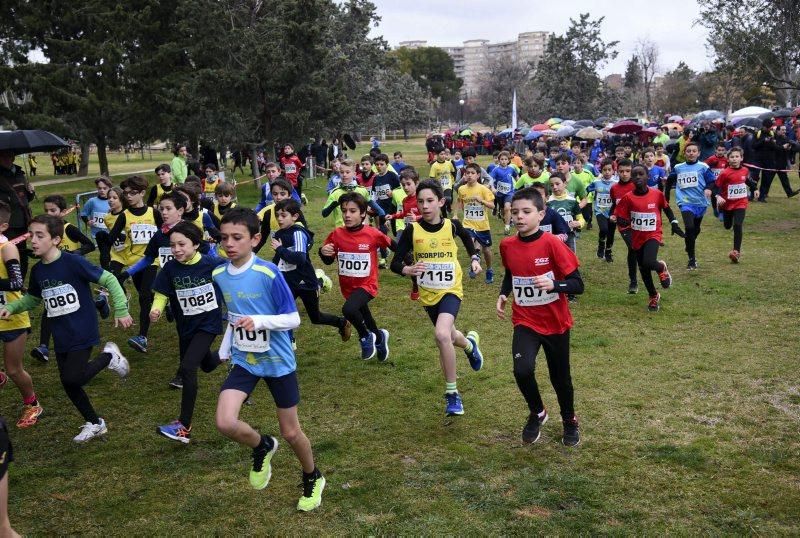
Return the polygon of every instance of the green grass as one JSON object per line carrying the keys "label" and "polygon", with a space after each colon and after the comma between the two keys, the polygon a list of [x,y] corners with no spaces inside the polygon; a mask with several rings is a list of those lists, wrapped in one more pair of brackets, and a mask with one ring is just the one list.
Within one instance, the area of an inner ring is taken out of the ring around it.
{"label": "green grass", "polygon": [[[628,296],[623,243],[618,239],[612,266],[594,258],[596,231],[584,232],[577,244],[587,291],[573,307],[572,370],[583,440],[576,450],[561,447],[558,408],[542,359],[537,374],[551,417],[538,444],[524,447],[519,436],[528,413],[511,374],[511,324],[495,319],[494,308],[498,287],[465,279],[465,299],[457,326],[480,331],[487,364],[476,374],[459,354],[459,384],[467,414],[459,418],[443,418],[443,382],[430,323],[419,305],[408,300],[409,283],[387,271],[381,273],[381,292],[371,306],[379,324],[392,331],[390,364],[362,363],[356,340],[343,345],[334,330],[304,323],[297,332],[302,424],[313,444],[318,464],[329,480],[322,507],[309,515],[295,513],[300,480],[298,463],[284,442],[273,460],[273,478],[267,490],[256,492],[248,486],[249,451],[221,437],[212,424],[216,394],[225,372],[201,375],[192,445],[181,447],[155,435],[155,426],[177,417],[180,396],[166,387],[177,365],[175,327],[160,321],[153,328],[149,355],[129,353],[133,373],[125,383],[104,371],[87,388],[110,430],[106,439],[78,447],[71,443],[81,421],[59,386],[57,367],[26,360],[47,414],[31,430],[11,430],[17,458],[11,470],[9,511],[16,530],[28,535],[61,534],[193,535],[252,534],[394,535],[663,534],[797,534],[800,517],[800,448],[797,435],[800,418],[797,252],[800,202],[783,198],[776,185],[769,203],[750,206],[741,265],[732,266],[726,257],[733,238],[712,218],[707,218],[698,242],[700,271],[687,273],[681,240],[667,236],[662,255],[671,265],[675,285],[662,294],[662,312],[648,314],[645,295]],[[263,431],[278,435],[273,403],[262,386],[242,417]],[[331,227],[318,216],[324,195],[323,179],[307,187],[311,202],[306,214],[319,242]],[[387,145],[386,150],[403,149],[410,163],[421,165],[424,158],[420,141]],[[1,396],[7,418],[15,420],[20,396],[10,385]],[[338,312],[343,301],[337,288],[321,298],[324,310]],[[135,331],[114,330],[109,322],[102,322],[102,334],[121,343]],[[243,203],[254,203],[255,188],[241,186],[239,194]],[[58,192],[79,192],[91,183],[58,185]],[[492,222],[497,243],[502,237],[497,221]]]}

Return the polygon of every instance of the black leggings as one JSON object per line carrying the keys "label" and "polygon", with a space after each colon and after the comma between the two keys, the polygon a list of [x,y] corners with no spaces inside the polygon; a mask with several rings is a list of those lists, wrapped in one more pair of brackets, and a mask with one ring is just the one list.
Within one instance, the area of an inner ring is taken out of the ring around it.
{"label": "black leggings", "polygon": [[574,394],[570,371],[569,357],[570,353],[569,347],[570,331],[566,331],[562,334],[542,335],[530,328],[522,325],[515,325],[512,340],[513,371],[516,382],[532,413],[542,413],[544,407],[535,377],[535,360],[540,348],[544,348],[550,378],[558,400],[562,419],[566,420],[574,418]]}
{"label": "black leggings", "polygon": [[191,424],[198,390],[197,371],[198,367],[207,373],[212,372],[220,363],[218,352],[211,352],[210,347],[217,335],[200,331],[189,337],[179,336],[179,344],[181,357],[179,371],[183,384],[181,399],[180,422],[188,428]]}
{"label": "black leggings", "polygon": [[365,338],[372,332],[379,336],[379,330],[369,308],[368,304],[374,297],[361,288],[356,288],[347,299],[342,308],[342,312],[344,316],[356,329],[360,338]]}
{"label": "black leggings", "polygon": [[598,238],[599,244],[604,245],[606,250],[612,250],[616,228],[616,223],[609,221],[608,217],[597,213],[596,218],[598,226]]}
{"label": "black leggings", "polygon": [[725,229],[729,229],[733,228],[733,233],[734,237],[733,242],[733,248],[737,251],[741,251],[741,247],[743,236],[743,224],[745,217],[746,210],[743,208],[724,212],[723,216],[724,220],[723,224]]}
{"label": "black leggings", "polygon": [[95,239],[99,253],[100,266],[105,270],[109,270],[110,264],[110,254],[112,245],[111,245],[109,233],[106,231],[100,231],[96,234]]}
{"label": "black leggings", "polygon": [[49,347],[52,332],[51,328],[51,324],[46,309],[43,309],[40,324],[40,340],[39,342],[41,346]]}
{"label": "black leggings", "polygon": [[629,279],[631,283],[637,283],[637,253],[632,247],[631,237],[632,231],[629,229],[619,231],[627,247],[627,262]]}
{"label": "black leggings", "polygon": [[297,289],[292,291],[295,299],[299,297],[302,301],[308,316],[312,324],[320,324],[332,326],[339,328],[343,327],[345,323],[344,319],[332,314],[321,312],[319,304],[319,289],[311,290]]}
{"label": "black leggings", "polygon": [[157,267],[151,265],[132,276],[133,283],[138,292],[140,309],[139,318],[140,329],[139,336],[147,337],[150,325],[149,312],[153,302],[154,296],[153,292],[151,288],[157,272]]}
{"label": "black leggings", "polygon": [[696,239],[700,233],[703,216],[697,217],[692,211],[680,211],[683,219],[685,234],[685,249],[689,258],[693,260],[696,256]]}
{"label": "black leggings", "polygon": [[62,385],[67,395],[86,421],[98,425],[100,421],[83,387],[101,371],[107,367],[111,359],[111,354],[103,352],[90,362],[92,348],[88,348],[64,353],[56,353],[56,358]]}
{"label": "black leggings", "polygon": [[664,271],[664,266],[661,262],[657,260],[659,246],[659,242],[654,239],[650,239],[636,251],[638,264],[643,282],[651,298],[657,294],[651,272],[655,271],[658,273]]}
{"label": "black leggings", "polygon": [[[591,226],[594,212],[593,208],[593,204],[588,203],[581,209],[581,213],[585,220],[588,228]],[[599,217],[598,220],[599,223]]]}

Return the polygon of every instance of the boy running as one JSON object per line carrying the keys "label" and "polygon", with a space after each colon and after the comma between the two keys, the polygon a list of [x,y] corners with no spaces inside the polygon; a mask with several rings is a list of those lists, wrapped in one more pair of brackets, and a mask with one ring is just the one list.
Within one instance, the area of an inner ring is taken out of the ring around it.
{"label": "boy running", "polygon": [[587,193],[594,193],[593,209],[598,225],[598,238],[597,257],[609,263],[613,262],[612,252],[615,228],[609,223],[610,209],[612,205],[611,192],[611,188],[615,182],[613,178],[613,169],[610,160],[601,167],[602,173],[600,178],[592,181],[587,187]]}
{"label": "boy running", "polygon": [[716,200],[718,208],[723,212],[723,221],[725,229],[733,229],[733,249],[729,254],[732,263],[738,263],[740,258],[743,235],[743,224],[748,203],[748,187],[754,191],[753,195],[756,200],[760,194],[756,188],[757,183],[750,178],[748,169],[742,166],[743,152],[741,148],[735,147],[728,152],[726,161],[729,166],[721,171],[716,180]]}
{"label": "boy running", "polygon": [[446,203],[442,208],[442,215],[446,218],[451,206],[453,197],[452,194],[456,172],[456,170],[451,160],[448,159],[449,150],[442,148],[437,154],[436,160],[430,167],[429,178],[438,180],[444,193]]}
{"label": "boy running", "polygon": [[89,227],[91,236],[94,239],[99,231],[107,231],[108,229],[105,223],[105,216],[109,213],[108,194],[109,190],[113,187],[112,181],[104,175],[95,180],[97,195],[89,199],[84,205],[80,213],[81,220]]}
{"label": "boy running", "polygon": [[[612,185],[610,192],[612,205],[609,211],[609,233],[613,234],[613,229],[618,229],[627,249],[627,262],[629,281],[628,294],[634,294],[638,293],[637,269],[637,257],[636,252],[631,245],[631,233],[630,226],[618,223],[612,218],[616,207],[623,198],[635,188],[631,178],[632,163],[629,159],[624,159],[618,163],[617,174],[618,181]],[[611,167],[612,162],[608,159],[605,159],[602,164],[602,174],[606,174],[606,168]]]}
{"label": "boy running", "polygon": [[505,235],[510,235],[510,204],[514,189],[514,184],[518,176],[516,170],[510,166],[510,154],[505,151],[501,151],[498,157],[499,164],[490,173],[493,180],[494,190],[497,202],[498,210],[503,212],[504,230]]}
{"label": "boy running", "polygon": [[[486,208],[493,208],[495,196],[488,187],[479,183],[480,167],[473,162],[464,166],[463,175],[466,183],[458,188],[458,201],[464,217],[462,223],[463,227],[472,238],[475,249],[479,249],[484,257],[486,268],[485,282],[491,285],[494,281],[494,273],[492,267],[492,256],[491,247],[492,243],[491,232]],[[469,273],[470,278],[475,278],[476,274],[471,269]]]}

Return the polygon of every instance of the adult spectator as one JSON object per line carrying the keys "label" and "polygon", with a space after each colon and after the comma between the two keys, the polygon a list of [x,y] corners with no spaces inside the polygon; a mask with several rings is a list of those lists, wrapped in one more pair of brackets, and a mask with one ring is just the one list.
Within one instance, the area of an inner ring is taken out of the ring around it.
{"label": "adult spectator", "polygon": [[327,168],[327,164],[328,146],[326,139],[323,138],[320,142],[316,149],[315,153],[315,157],[316,165],[323,168]]}
{"label": "adult spectator", "polygon": [[[9,221],[9,226],[5,233],[6,237],[10,240],[25,234],[31,219],[30,203],[35,195],[34,187],[28,181],[22,168],[14,164],[15,156],[13,152],[8,150],[1,150],[0,155],[0,200],[8,204],[11,210],[11,215]],[[25,241],[18,244],[20,253],[20,266],[24,277],[27,271],[28,261],[28,252]]]}
{"label": "adult spectator", "polygon": [[775,168],[777,169],[776,173],[787,196],[791,198],[799,193],[800,191],[793,191],[791,187],[787,172],[791,166],[790,159],[798,149],[798,144],[789,138],[786,125],[782,125],[777,128],[776,137]]}
{"label": "adult spectator", "polygon": [[759,174],[761,182],[759,188],[760,195],[758,201],[765,202],[768,195],[768,192],[775,175],[777,144],[772,120],[768,118],[763,120],[761,129],[756,133],[753,143],[753,148],[757,165],[760,169],[755,169],[757,173],[752,175],[756,180]]}
{"label": "adult spectator", "polygon": [[338,137],[334,137],[328,149],[328,162],[333,162],[334,160],[343,156],[341,141]]}
{"label": "adult spectator", "polygon": [[701,123],[698,133],[698,141],[700,153],[699,160],[703,162],[715,153],[716,146],[719,141],[719,136],[715,127],[707,121]]}
{"label": "adult spectator", "polygon": [[185,181],[188,174],[187,158],[188,152],[186,145],[182,144],[176,144],[173,151],[174,157],[170,164],[172,172],[173,181],[177,184],[183,184]]}

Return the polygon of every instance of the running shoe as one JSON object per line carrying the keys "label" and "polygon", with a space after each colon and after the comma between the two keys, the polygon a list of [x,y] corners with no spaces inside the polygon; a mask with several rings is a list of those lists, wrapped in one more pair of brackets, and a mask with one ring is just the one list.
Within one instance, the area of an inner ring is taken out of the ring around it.
{"label": "running shoe", "polygon": [[379,362],[384,362],[388,360],[389,354],[389,346],[388,344],[390,335],[388,330],[384,329],[379,329],[382,335],[381,342],[376,344],[377,357]]}
{"label": "running shoe", "polygon": [[732,250],[728,255],[732,263],[736,264],[739,263],[740,255],[739,251],[735,250]]}
{"label": "running shoe", "polygon": [[177,389],[182,389],[183,387],[183,380],[180,374],[176,374],[169,382],[168,385],[170,388]]}
{"label": "running shoe", "polygon": [[546,407],[543,411],[537,414],[537,417],[539,421],[540,426],[545,424],[549,419],[549,416],[547,412]]}
{"label": "running shoe", "polygon": [[386,258],[380,258],[378,262],[378,265],[379,269],[385,269],[387,265]]}
{"label": "running shoe", "polygon": [[268,450],[261,447],[257,447],[253,449],[252,454],[253,464],[249,476],[249,482],[254,489],[259,490],[266,488],[271,477],[271,460],[278,448],[279,444],[277,439],[268,435],[272,442],[272,447]]}
{"label": "running shoe", "polygon": [[697,270],[699,267],[696,258],[689,258],[687,265],[687,270]]}
{"label": "running shoe", "polygon": [[41,405],[37,404],[35,405],[24,405],[23,410],[19,419],[15,425],[19,428],[27,428],[35,425],[38,421],[38,417],[43,413],[43,409]]}
{"label": "running shoe", "polygon": [[187,429],[180,421],[176,420],[169,424],[157,427],[157,433],[167,438],[187,445],[191,439],[191,426]]}
{"label": "running shoe", "polygon": [[147,337],[139,335],[129,338],[127,342],[130,347],[139,352],[143,353],[147,353],[148,343]]}
{"label": "running shoe", "polygon": [[494,282],[494,273],[493,269],[489,268],[491,269],[487,269],[485,279],[486,284],[493,284]]}
{"label": "running shoe", "polygon": [[658,273],[658,275],[662,288],[666,289],[670,287],[672,282],[672,279],[666,263],[662,260],[658,261],[664,266],[664,270]]}
{"label": "running shoe", "polygon": [[469,331],[466,336],[466,338],[472,345],[472,350],[469,352],[464,351],[474,371],[480,371],[483,365],[483,356],[479,348],[480,338],[479,334],[475,331]]}
{"label": "running shoe", "polygon": [[104,293],[100,292],[95,298],[95,306],[99,313],[102,319],[107,319],[110,315],[110,308],[109,304],[108,299]]}
{"label": "running shoe", "polygon": [[509,236],[510,234],[510,227],[509,225],[505,225],[504,228],[504,234],[505,236]]}
{"label": "running shoe", "polygon": [[339,329],[339,333],[342,341],[344,342],[348,341],[351,337],[352,330],[352,326],[349,321],[345,320],[343,325]]}
{"label": "running shoe", "polygon": [[477,273],[472,270],[471,266],[470,264],[470,268],[468,272],[468,275],[470,279],[474,279],[477,275]]}
{"label": "running shoe", "polygon": [[308,204],[308,200],[305,194],[304,193],[300,195],[302,196],[301,197],[302,205],[306,205]]}
{"label": "running shoe", "polygon": [[365,338],[360,338],[361,352],[361,358],[364,360],[369,360],[376,356],[377,351],[375,343],[376,337],[374,333],[369,333]]}
{"label": "running shoe", "polygon": [[605,243],[601,241],[598,245],[596,254],[599,259],[604,259],[605,257]]}
{"label": "running shoe", "polygon": [[562,442],[565,446],[574,447],[578,445],[580,441],[579,426],[577,418],[576,416],[571,419],[562,421],[564,429],[562,438]]}
{"label": "running shoe", "polygon": [[418,290],[412,290],[409,296],[412,301],[418,301],[420,296]]}
{"label": "running shoe", "polygon": [[578,302],[578,298],[573,294],[568,294],[568,302],[573,304]]}
{"label": "running shoe", "polygon": [[522,437],[523,443],[529,444],[534,443],[539,440],[541,434],[540,429],[541,424],[537,415],[531,413],[528,418],[522,432]]}
{"label": "running shoe", "polygon": [[605,261],[608,263],[613,263],[613,254],[611,249],[606,249],[605,252]]}
{"label": "running shoe", "polygon": [[84,443],[96,437],[104,435],[107,433],[107,429],[105,421],[101,417],[99,425],[88,422],[81,426],[81,432],[73,438],[73,441],[77,443]]}
{"label": "running shoe", "polygon": [[464,411],[463,404],[459,393],[445,393],[446,404],[446,408],[445,412],[446,416],[450,416],[463,415]]}
{"label": "running shoe", "polygon": [[314,474],[308,477],[303,476],[303,495],[299,500],[297,506],[298,510],[306,512],[313,510],[321,505],[322,499],[322,493],[326,484],[326,480],[318,470]]}
{"label": "running shoe", "polygon": [[107,342],[103,348],[103,352],[111,354],[111,359],[108,365],[108,369],[118,374],[122,378],[126,378],[130,370],[129,363],[126,358],[122,355],[118,346],[113,342]]}
{"label": "running shoe", "polygon": [[45,345],[41,345],[32,349],[30,353],[31,356],[45,363],[49,362],[49,348]]}
{"label": "running shoe", "polygon": [[657,312],[660,308],[660,294],[656,292],[656,295],[650,297],[648,305],[648,310],[652,312]]}
{"label": "running shoe", "polygon": [[315,274],[317,278],[322,292],[324,293],[330,291],[332,288],[332,281],[325,273],[322,269],[316,269]]}
{"label": "running shoe", "polygon": [[637,294],[638,292],[638,284],[636,281],[632,281],[629,283],[628,294]]}

